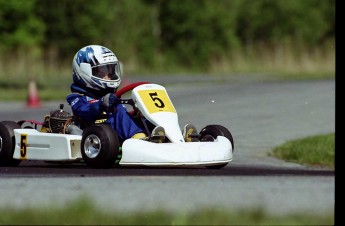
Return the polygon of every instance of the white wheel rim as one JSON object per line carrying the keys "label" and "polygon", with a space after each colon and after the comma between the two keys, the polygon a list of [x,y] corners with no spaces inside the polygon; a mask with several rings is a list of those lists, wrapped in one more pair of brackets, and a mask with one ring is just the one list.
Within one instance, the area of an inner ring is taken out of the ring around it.
{"label": "white wheel rim", "polygon": [[88,136],[87,136],[84,143],[84,149],[85,153],[88,158],[96,158],[99,154],[101,150],[101,144],[100,140],[96,135],[92,134]]}

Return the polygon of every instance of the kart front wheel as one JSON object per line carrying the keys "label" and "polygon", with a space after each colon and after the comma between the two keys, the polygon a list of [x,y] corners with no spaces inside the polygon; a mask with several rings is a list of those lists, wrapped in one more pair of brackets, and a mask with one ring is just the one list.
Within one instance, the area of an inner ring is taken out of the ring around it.
{"label": "kart front wheel", "polygon": [[[201,130],[199,134],[200,134],[200,141],[203,142],[211,142],[215,141],[218,136],[223,136],[227,138],[231,143],[232,148],[232,152],[234,152],[234,143],[233,138],[230,132],[226,127],[219,125],[208,125]],[[227,165],[229,163],[223,163],[223,164],[208,166],[207,167],[207,168],[218,169],[223,167]]]}
{"label": "kart front wheel", "polygon": [[81,152],[83,159],[87,165],[93,168],[108,168],[114,165],[118,155],[120,145],[117,134],[109,125],[105,124],[96,124],[84,129],[82,137],[81,146]]}
{"label": "kart front wheel", "polygon": [[217,136],[223,136],[227,138],[231,143],[232,148],[232,152],[234,152],[234,143],[232,135],[229,130],[225,127],[220,125],[209,125],[205,127],[200,131],[200,141],[208,142],[216,140]]}
{"label": "kart front wheel", "polygon": [[11,121],[4,121],[0,122],[0,166],[17,166],[20,164],[21,160],[15,159],[13,159],[14,150],[15,146],[15,142],[14,129],[21,129],[20,125],[15,122]]}

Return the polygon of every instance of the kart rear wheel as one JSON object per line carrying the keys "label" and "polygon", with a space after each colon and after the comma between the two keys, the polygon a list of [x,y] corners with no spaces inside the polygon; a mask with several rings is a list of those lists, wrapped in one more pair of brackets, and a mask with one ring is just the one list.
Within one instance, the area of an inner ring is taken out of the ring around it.
{"label": "kart rear wheel", "polygon": [[21,160],[15,159],[13,159],[14,150],[15,146],[15,142],[14,129],[21,129],[20,125],[15,122],[11,121],[4,121],[0,122],[0,166],[17,166],[20,164]]}
{"label": "kart rear wheel", "polygon": [[[200,134],[200,141],[203,142],[214,142],[212,141],[216,140],[217,136],[223,136],[227,138],[231,143],[232,148],[232,152],[234,152],[234,143],[233,138],[230,132],[226,127],[219,125],[208,125],[201,130],[199,134]],[[229,163],[223,163],[223,164],[208,166],[207,167],[207,168],[218,169],[223,167],[227,165]]]}
{"label": "kart rear wheel", "polygon": [[105,124],[95,124],[91,126],[84,129],[82,137],[81,146],[81,152],[83,159],[87,165],[93,168],[108,168],[114,165],[116,160],[119,153],[120,144],[116,132],[109,125]]}

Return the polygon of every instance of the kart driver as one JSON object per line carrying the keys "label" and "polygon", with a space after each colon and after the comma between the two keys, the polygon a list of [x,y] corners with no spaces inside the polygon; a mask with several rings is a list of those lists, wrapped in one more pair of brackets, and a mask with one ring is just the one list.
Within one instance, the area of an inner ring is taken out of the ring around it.
{"label": "kart driver", "polygon": [[[121,143],[128,138],[147,139],[147,136],[144,131],[128,113],[125,107],[121,104],[121,100],[114,94],[121,83],[121,76],[120,63],[115,55],[112,51],[105,47],[97,45],[89,45],[79,50],[75,55],[72,63],[73,73],[73,82],[70,86],[72,93],[65,98],[71,106],[74,115],[79,117],[88,124],[92,124],[101,118],[105,118],[105,123],[109,124],[117,133]],[[163,127],[157,126],[152,132],[152,137],[162,137],[157,142],[164,140],[165,132]]]}
{"label": "kart driver", "polygon": [[[119,138],[120,142],[130,138],[142,139],[160,143],[165,140],[165,131],[163,127],[159,126],[155,127],[148,138],[144,131],[128,113],[125,107],[121,104],[121,100],[114,94],[121,83],[121,76],[120,63],[114,53],[106,47],[98,45],[90,45],[82,48],[75,55],[72,63],[73,73],[73,82],[70,87],[72,92],[65,98],[71,107],[74,115],[80,118],[89,125],[102,118],[105,119],[105,123],[109,124],[116,132]],[[184,126],[183,133],[186,142],[194,141],[189,135],[198,133],[193,125],[188,124]]]}

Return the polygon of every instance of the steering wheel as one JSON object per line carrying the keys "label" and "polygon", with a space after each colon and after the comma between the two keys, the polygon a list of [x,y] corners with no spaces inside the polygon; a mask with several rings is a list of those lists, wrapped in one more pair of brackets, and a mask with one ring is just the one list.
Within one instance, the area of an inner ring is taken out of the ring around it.
{"label": "steering wheel", "polygon": [[133,90],[135,88],[140,85],[145,84],[150,84],[150,82],[137,82],[130,84],[123,87],[114,94],[118,97],[121,98],[121,96],[129,91]]}
{"label": "steering wheel", "polygon": [[[121,98],[122,95],[132,90],[138,86],[141,85],[146,84],[150,84],[150,82],[137,82],[130,84],[123,87],[115,93],[116,96],[120,98]],[[121,99],[121,104],[127,104],[134,105],[134,103],[132,99]]]}

